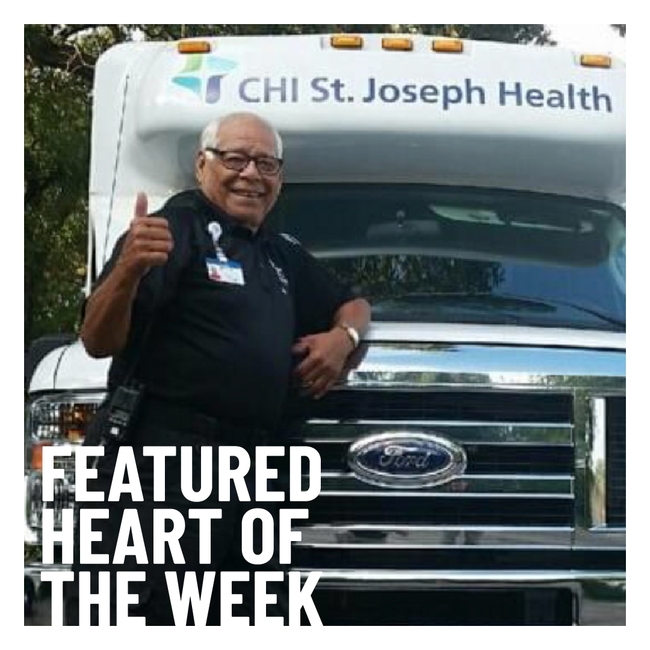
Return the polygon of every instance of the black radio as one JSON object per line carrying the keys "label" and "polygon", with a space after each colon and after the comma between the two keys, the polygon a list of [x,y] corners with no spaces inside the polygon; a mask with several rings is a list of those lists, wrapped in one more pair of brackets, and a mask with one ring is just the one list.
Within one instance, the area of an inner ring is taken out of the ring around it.
{"label": "black radio", "polygon": [[143,392],[143,386],[136,383],[130,383],[130,384],[119,386],[112,395],[108,408],[106,423],[104,430],[105,443],[112,443],[121,444],[128,440],[129,434],[135,421],[142,400]]}

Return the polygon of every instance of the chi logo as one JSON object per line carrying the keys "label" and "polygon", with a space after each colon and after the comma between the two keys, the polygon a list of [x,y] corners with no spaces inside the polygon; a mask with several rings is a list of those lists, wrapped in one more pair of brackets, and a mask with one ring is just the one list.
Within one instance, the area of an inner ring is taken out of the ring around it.
{"label": "chi logo", "polygon": [[213,104],[219,101],[221,93],[221,80],[238,65],[236,62],[209,54],[191,54],[184,57],[184,67],[177,75],[172,78],[173,83],[192,92],[208,104]]}

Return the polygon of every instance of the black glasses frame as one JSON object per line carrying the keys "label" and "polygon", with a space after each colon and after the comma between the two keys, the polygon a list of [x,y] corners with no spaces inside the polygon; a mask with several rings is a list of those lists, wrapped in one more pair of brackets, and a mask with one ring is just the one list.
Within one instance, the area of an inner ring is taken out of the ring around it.
{"label": "black glasses frame", "polygon": [[[223,166],[233,171],[242,172],[247,168],[252,160],[255,164],[256,168],[261,175],[266,176],[277,176],[282,168],[283,160],[276,157],[266,155],[256,156],[252,156],[243,152],[235,151],[222,150],[212,147],[205,147],[205,151],[208,151],[216,155]],[[229,154],[237,158],[236,159],[228,158]]]}

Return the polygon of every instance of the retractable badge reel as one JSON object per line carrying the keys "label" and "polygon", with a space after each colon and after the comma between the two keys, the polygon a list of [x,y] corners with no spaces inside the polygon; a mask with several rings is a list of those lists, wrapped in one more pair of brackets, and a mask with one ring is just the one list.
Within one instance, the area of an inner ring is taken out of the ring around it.
{"label": "retractable badge reel", "polygon": [[227,261],[225,254],[220,246],[219,241],[223,232],[221,226],[218,222],[214,221],[208,224],[207,229],[210,236],[212,240],[217,258],[221,261]]}

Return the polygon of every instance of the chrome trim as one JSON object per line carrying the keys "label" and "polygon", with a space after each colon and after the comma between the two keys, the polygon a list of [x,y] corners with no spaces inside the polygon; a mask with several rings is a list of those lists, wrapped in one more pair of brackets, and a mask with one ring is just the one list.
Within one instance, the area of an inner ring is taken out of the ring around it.
{"label": "chrome trim", "polygon": [[[467,495],[471,494],[482,495],[494,493],[542,494],[547,495],[564,494],[573,495],[573,478],[568,475],[509,475],[505,476],[493,475],[475,475],[465,474],[460,478],[453,479],[444,485],[420,488],[417,492],[421,494],[434,493],[442,494],[446,496],[450,494],[460,494]],[[368,493],[376,492],[383,494],[381,488],[362,484],[351,474],[342,472],[321,472],[321,494],[338,493],[348,493],[354,496],[361,492]]]}
{"label": "chrome trim", "polygon": [[41,530],[33,528],[29,525],[31,507],[30,492],[29,488],[30,482],[30,477],[25,473],[24,478],[24,544],[32,546],[33,545],[39,545],[41,542]]}
{"label": "chrome trim", "polygon": [[626,334],[622,332],[613,332],[547,327],[533,327],[517,325],[494,325],[465,323],[410,323],[381,321],[373,321],[362,343],[390,342],[399,343],[406,341],[414,343],[428,343],[432,341],[456,346],[460,342],[477,345],[513,345],[529,347],[610,350],[626,350]]}
{"label": "chrome trim", "polygon": [[342,388],[389,390],[428,388],[452,388],[456,390],[486,388],[493,390],[507,390],[524,389],[528,391],[548,390],[569,393],[578,388],[603,392],[607,390],[625,390],[625,351],[591,350],[533,347],[457,345],[410,343],[395,344],[378,343],[365,349],[365,356],[357,368],[350,372]]}
{"label": "chrome trim", "polygon": [[301,534],[301,541],[295,543],[296,547],[324,548],[337,547],[351,548],[366,547],[371,540],[373,544],[377,548],[412,547],[455,547],[480,545],[481,547],[524,548],[533,546],[537,549],[548,548],[567,548],[572,540],[573,529],[569,527],[520,527],[470,526],[353,525],[343,526],[315,525],[310,527],[298,528]]}
{"label": "chrome trim", "polygon": [[589,400],[588,406],[590,417],[588,421],[589,425],[587,432],[586,476],[587,480],[586,487],[588,497],[587,524],[590,528],[603,527],[606,523],[606,403],[604,398],[598,397]]}
{"label": "chrome trim", "polygon": [[[447,373],[433,374],[429,372],[380,372],[359,372],[352,378],[346,382],[346,386],[357,390],[368,389],[385,390],[390,386],[390,390],[414,390],[430,388],[452,388],[456,390],[488,389],[501,392],[509,391],[546,392],[553,390],[560,392],[570,393],[574,387],[566,383],[567,377],[560,376],[531,375],[525,378],[516,377],[517,373],[506,374],[486,373],[475,377],[470,373],[456,381]],[[621,379],[617,377],[600,378],[584,377],[573,377],[576,386],[589,390],[598,390],[602,388],[620,389]]]}
{"label": "chrome trim", "polygon": [[94,403],[99,404],[106,396],[106,390],[93,390],[89,391],[76,391],[54,392],[36,396],[30,404],[31,409],[39,406],[41,403],[58,404],[72,402],[83,404],[90,404]]}
{"label": "chrome trim", "polygon": [[476,421],[468,422],[457,422],[442,420],[431,421],[393,420],[358,420],[354,422],[340,422],[333,420],[310,420],[297,430],[302,434],[300,439],[309,444],[351,443],[360,436],[376,434],[388,427],[411,432],[437,433],[458,443],[484,443],[491,442],[498,443],[509,442],[515,437],[519,443],[554,445],[573,443],[573,426],[569,423],[542,423],[500,422],[500,423]]}
{"label": "chrome trim", "polygon": [[24,565],[24,573],[33,579],[40,581],[41,572],[53,572],[72,571],[72,565],[68,564],[45,564],[37,562],[33,562]]}
{"label": "chrome trim", "polygon": [[594,547],[600,548],[609,547],[626,548],[626,527],[607,525],[606,514],[606,465],[607,458],[606,435],[606,406],[608,397],[625,397],[625,391],[602,391],[594,392],[588,391],[577,391],[574,400],[574,420],[576,424],[576,494],[575,517],[576,528],[573,543],[575,547],[589,548]]}
{"label": "chrome trim", "polygon": [[[469,492],[457,493],[444,493],[429,491],[422,491],[416,488],[415,490],[392,490],[389,492],[382,492],[374,490],[361,489],[357,491],[331,491],[321,494],[325,497],[358,496],[384,498],[400,498],[407,497],[411,498],[430,499],[443,498],[447,499],[451,497],[461,499],[472,496]],[[485,497],[489,497],[493,499],[525,499],[529,500],[538,499],[543,499],[548,501],[573,500],[573,494],[541,494],[520,492],[504,494],[500,492],[492,493],[476,493],[476,496]]]}
{"label": "chrome trim", "polygon": [[477,570],[464,571],[440,570],[403,571],[379,569],[361,570],[336,570],[305,567],[294,567],[293,570],[304,572],[318,571],[322,573],[319,583],[326,582],[339,583],[348,585],[352,582],[358,583],[381,582],[390,584],[401,583],[405,585],[420,582],[453,583],[470,582],[495,585],[501,583],[524,583],[536,584],[545,583],[576,582],[584,580],[615,581],[625,581],[625,573],[621,571],[600,571],[580,570],[562,571],[554,570],[550,571],[540,570],[503,571]]}

